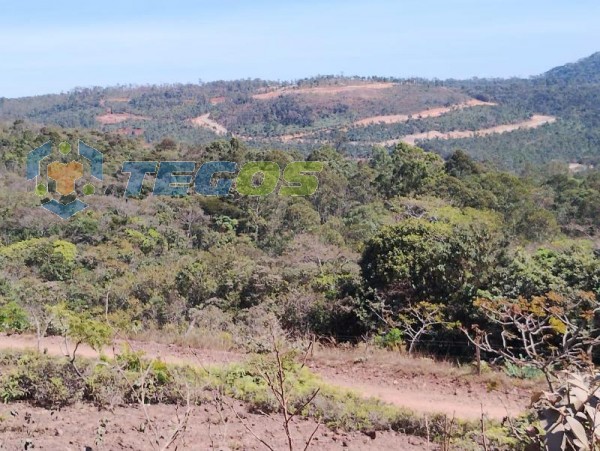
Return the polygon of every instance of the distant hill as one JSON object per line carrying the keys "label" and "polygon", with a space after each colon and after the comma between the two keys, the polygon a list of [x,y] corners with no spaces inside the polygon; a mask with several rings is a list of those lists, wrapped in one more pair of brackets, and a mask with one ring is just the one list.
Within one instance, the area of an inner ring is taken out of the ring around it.
{"label": "distant hill", "polygon": [[138,137],[152,144],[168,137],[192,144],[203,144],[215,140],[235,136],[252,146],[299,150],[305,152],[324,145],[330,145],[351,155],[365,156],[376,146],[392,146],[401,141],[413,143],[445,155],[460,147],[476,158],[505,169],[520,170],[528,164],[543,164],[552,160],[598,164],[600,158],[600,52],[589,57],[557,68],[530,79],[503,79],[439,80],[322,76],[290,82],[275,82],[255,79],[194,84],[77,89],[68,93],[13,99],[0,98],[0,121],[8,122],[20,119],[43,125],[95,129]]}
{"label": "distant hill", "polygon": [[600,51],[590,56],[582,59],[574,63],[571,63],[551,69],[542,76],[545,79],[552,82],[577,83],[581,84],[588,83],[600,83]]}

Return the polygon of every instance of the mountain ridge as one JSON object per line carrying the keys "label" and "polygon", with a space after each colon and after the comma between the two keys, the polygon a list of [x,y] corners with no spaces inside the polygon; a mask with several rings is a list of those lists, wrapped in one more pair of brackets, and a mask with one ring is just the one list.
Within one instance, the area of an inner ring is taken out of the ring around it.
{"label": "mountain ridge", "polygon": [[[596,163],[600,161],[600,118],[596,106],[600,99],[600,51],[578,61],[553,68],[536,77],[503,79],[431,80],[416,78],[318,76],[289,82],[277,82],[254,79],[188,84],[79,88],[68,93],[0,100],[0,121],[24,120],[42,125],[93,129],[143,139],[151,145],[169,137],[194,146],[233,136],[259,147],[264,146],[307,152],[324,145],[329,145],[353,155],[366,156],[377,143],[396,143],[406,137],[423,137],[416,144],[446,156],[455,148],[463,148],[474,157],[508,169],[518,169],[530,160],[536,163],[546,163],[554,159],[566,161]],[[555,118],[522,131],[519,124],[528,124],[537,114]],[[479,130],[496,130],[504,132],[480,137]],[[438,110],[444,114],[429,114]]]}

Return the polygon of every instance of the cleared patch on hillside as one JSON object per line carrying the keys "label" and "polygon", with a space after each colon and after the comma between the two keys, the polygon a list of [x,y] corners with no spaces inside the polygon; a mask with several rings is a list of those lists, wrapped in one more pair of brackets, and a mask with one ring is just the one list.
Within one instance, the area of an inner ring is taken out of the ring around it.
{"label": "cleared patch on hillside", "polygon": [[569,163],[568,168],[570,173],[575,173],[584,172],[586,171],[594,168],[594,165],[588,164],[573,163]]}
{"label": "cleared patch on hillside", "polygon": [[276,138],[284,142],[297,141],[301,142],[303,137],[309,136],[318,132],[322,130],[313,130],[315,131],[303,132],[298,133],[283,135]]}
{"label": "cleared patch on hillside", "polygon": [[128,113],[108,113],[96,117],[96,121],[103,125],[109,125],[116,124],[130,120],[149,120],[150,118],[146,116],[135,115]]}
{"label": "cleared patch on hillside", "polygon": [[406,122],[410,119],[420,119],[436,117],[461,109],[477,106],[494,106],[498,104],[491,102],[486,102],[475,99],[471,99],[459,104],[443,107],[432,108],[407,115],[408,114],[387,115],[375,116],[362,119],[353,123],[354,126],[363,126],[380,123],[389,124]]}
{"label": "cleared patch on hillside", "polygon": [[219,123],[238,136],[251,136],[257,139],[280,139],[285,141],[301,139],[308,133],[326,132],[350,126],[357,120],[386,115],[404,115],[466,102],[472,98],[463,92],[448,87],[418,83],[410,81],[394,83],[388,82],[369,83],[354,80],[348,83],[330,83],[306,87],[281,87],[254,91],[252,101],[242,102],[225,102],[217,106],[219,113]]}
{"label": "cleared patch on hillside", "polygon": [[130,98],[126,97],[114,97],[110,98],[107,98],[106,101],[109,102],[126,103],[130,101]]}
{"label": "cleared patch on hillside", "polygon": [[266,92],[255,94],[251,97],[258,100],[266,100],[275,98],[281,95],[294,94],[321,94],[330,95],[351,92],[355,92],[375,90],[388,89],[396,85],[396,83],[391,83],[380,82],[376,83],[370,83],[347,85],[338,86],[334,85],[330,85],[304,88],[294,87],[285,87]]}
{"label": "cleared patch on hillside", "polygon": [[229,132],[226,128],[217,122],[209,118],[210,113],[206,113],[206,114],[193,118],[189,120],[194,126],[207,128],[219,135],[225,135]]}
{"label": "cleared patch on hillside", "polygon": [[[469,99],[467,101],[445,107],[438,107],[430,108],[412,113],[406,114],[385,115],[373,116],[359,120],[351,124],[353,126],[364,126],[381,123],[389,124],[406,122],[410,119],[420,119],[438,117],[451,112],[466,108],[478,106],[494,106],[498,104],[490,102],[485,102],[475,99]],[[278,137],[281,141],[286,142],[296,141],[301,142],[306,137],[324,131],[333,130],[333,128],[328,128],[283,135]],[[343,131],[347,130],[348,126],[344,126],[337,129]]]}
{"label": "cleared patch on hillside", "polygon": [[219,97],[213,97],[209,99],[209,102],[213,105],[217,105],[222,103],[225,102],[226,98],[227,97],[221,96],[217,96]]}
{"label": "cleared patch on hillside", "polygon": [[521,129],[530,129],[539,127],[546,124],[550,124],[556,122],[556,117],[543,115],[533,115],[530,119],[511,124],[506,124],[473,131],[455,131],[444,133],[435,130],[403,136],[402,138],[389,140],[378,143],[379,145],[386,146],[394,145],[400,142],[404,142],[413,145],[418,141],[434,139],[455,139],[468,138],[478,136],[484,136],[496,133],[505,133]]}
{"label": "cleared patch on hillside", "polygon": [[116,130],[116,133],[123,135],[130,136],[143,136],[144,132],[144,128],[134,127],[121,127]]}

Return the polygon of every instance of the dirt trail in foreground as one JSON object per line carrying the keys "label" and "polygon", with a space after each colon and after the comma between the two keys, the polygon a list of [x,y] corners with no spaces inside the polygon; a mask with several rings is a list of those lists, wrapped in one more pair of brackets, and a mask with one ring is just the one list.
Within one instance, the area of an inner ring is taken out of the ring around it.
{"label": "dirt trail in foreground", "polygon": [[482,386],[464,381],[459,378],[451,379],[445,379],[437,378],[431,375],[424,375],[408,377],[404,376],[391,377],[377,373],[374,368],[359,368],[354,366],[345,370],[340,368],[333,369],[311,368],[329,383],[333,385],[353,390],[364,396],[377,398],[389,403],[426,414],[443,413],[451,417],[455,416],[462,419],[476,420],[480,418],[483,412],[487,418],[500,420],[507,416],[515,417],[526,409],[527,394],[514,390],[510,392],[493,391],[489,392]]}
{"label": "dirt trail in foreground", "polygon": [[[458,377],[439,377],[434,374],[404,375],[383,370],[379,365],[366,363],[354,364],[350,360],[344,364],[324,365],[311,362],[309,365],[313,371],[320,375],[326,383],[352,390],[362,396],[378,398],[382,401],[422,413],[442,413],[464,419],[480,419],[483,410],[487,417],[500,420],[508,414],[512,416],[517,415],[525,409],[528,397],[525,391],[516,389],[506,392],[493,391],[489,392],[479,383],[468,382]],[[104,354],[111,358],[118,354],[124,344],[128,343],[134,351],[144,351],[147,357],[160,359],[168,364],[186,364],[194,366],[220,365],[243,361],[249,357],[241,353],[215,350],[186,348],[180,346],[146,342],[117,340],[113,347],[104,349]],[[16,350],[37,349],[37,341],[33,336],[0,335],[0,350]],[[61,337],[45,337],[41,342],[40,349],[53,356],[61,356],[66,355],[64,341]],[[98,358],[98,353],[89,347],[81,345],[77,351],[78,355],[88,358]]]}
{"label": "dirt trail in foreground", "polygon": [[[115,340],[114,346],[103,349],[103,354],[110,358],[114,358],[116,354],[119,354],[125,345],[129,345],[133,351],[143,351],[146,357],[153,359],[159,359],[168,364],[192,365],[196,366],[211,365],[221,365],[244,360],[243,354],[225,351],[196,349],[187,349],[180,346],[130,340]],[[8,336],[0,334],[0,350],[18,350],[37,349],[37,339],[32,336],[14,335]],[[66,356],[64,339],[60,337],[46,337],[41,340],[40,350],[52,356]],[[77,349],[77,356],[93,359],[99,357],[99,353],[84,344]],[[69,343],[69,351],[73,350],[73,345]]]}

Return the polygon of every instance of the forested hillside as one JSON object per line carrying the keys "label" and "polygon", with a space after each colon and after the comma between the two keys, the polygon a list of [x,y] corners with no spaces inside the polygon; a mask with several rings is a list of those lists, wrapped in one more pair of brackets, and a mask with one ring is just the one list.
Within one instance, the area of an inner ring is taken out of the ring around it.
{"label": "forested hillside", "polygon": [[542,75],[528,79],[501,79],[437,80],[322,76],[285,83],[257,80],[157,86],[126,86],[76,89],[69,93],[16,99],[0,98],[0,119],[9,122],[20,119],[32,124],[56,125],[71,128],[87,128],[129,136],[136,136],[153,145],[168,137],[194,146],[205,144],[222,137],[235,137],[253,148],[274,148],[299,151],[305,156],[326,144],[350,156],[367,157],[375,146],[391,148],[398,142],[418,143],[424,148],[446,157],[459,147],[474,158],[497,168],[520,172],[530,165],[546,164],[555,161],[597,165],[600,145],[600,117],[597,106],[600,97],[599,54],[553,69]]}
{"label": "forested hillside", "polygon": [[[120,135],[53,128],[31,129],[19,121],[0,130],[0,172],[2,176],[0,220],[0,328],[20,331],[51,320],[50,307],[62,304],[69,310],[105,318],[126,335],[154,329],[187,337],[194,334],[219,334],[238,346],[260,349],[263,334],[261,323],[272,316],[284,330],[295,336],[313,335],[351,341],[366,335],[385,336],[401,313],[421,303],[436,306],[449,323],[473,324],[485,321],[473,303],[480,297],[516,299],[554,292],[567,296],[599,290],[600,262],[597,257],[597,219],[600,212],[600,173],[592,170],[575,176],[562,164],[526,177],[488,169],[458,150],[445,161],[436,154],[401,143],[389,153],[379,148],[366,160],[356,161],[327,146],[307,154],[307,159],[326,163],[316,193],[306,199],[280,196],[251,197],[235,194],[220,198],[200,196],[174,197],[153,196],[145,187],[140,198],[123,198],[128,176],[120,171],[125,160],[252,161],[276,161],[281,166],[304,157],[294,152],[252,150],[236,139],[217,141],[207,145],[192,145],[166,140],[150,147]],[[74,141],[79,138],[101,150],[105,157],[105,179],[102,188],[85,199],[91,207],[66,222],[39,208],[40,199],[23,176],[26,153],[49,139]],[[458,328],[438,327],[414,343],[416,347],[433,347],[437,352],[467,355],[472,352]]]}

